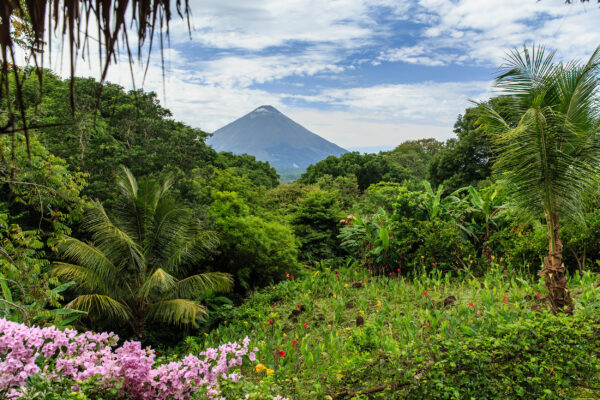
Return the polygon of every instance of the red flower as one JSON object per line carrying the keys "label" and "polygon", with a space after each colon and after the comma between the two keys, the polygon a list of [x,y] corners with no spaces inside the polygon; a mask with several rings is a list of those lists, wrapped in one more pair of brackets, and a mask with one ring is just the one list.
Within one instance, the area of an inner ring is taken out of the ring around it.
{"label": "red flower", "polygon": [[367,282],[367,278],[364,278],[363,281],[366,282]]}
{"label": "red flower", "polygon": [[290,279],[293,280],[294,278],[293,274],[292,276],[291,274]]}
{"label": "red flower", "polygon": [[538,297],[540,297],[540,292],[538,291],[536,295]]}
{"label": "red flower", "polygon": [[301,304],[297,304],[298,309],[299,308],[303,306]]}
{"label": "red flower", "polygon": [[273,324],[273,320],[271,318],[269,321],[269,324]]}
{"label": "red flower", "polygon": [[504,296],[503,299],[504,302],[508,301],[507,300],[507,296]]}
{"label": "red flower", "polygon": [[292,344],[295,345],[297,344],[297,342],[294,338],[294,340],[292,340]]}
{"label": "red flower", "polygon": [[429,323],[428,325],[427,323],[426,328],[431,329],[431,327]]}
{"label": "red flower", "polygon": [[429,295],[428,294],[427,290],[426,292],[425,290],[423,294],[425,295],[423,296],[425,296]]}
{"label": "red flower", "polygon": [[264,324],[264,326],[268,325],[265,323],[267,322],[262,323]]}
{"label": "red flower", "polygon": [[335,273],[337,274],[335,274],[336,278],[339,278],[339,274]]}
{"label": "red flower", "polygon": [[278,350],[278,353],[280,357],[284,357],[286,353],[285,352],[284,350]]}
{"label": "red flower", "polygon": [[392,276],[392,272],[391,273],[390,271],[389,276]]}
{"label": "red flower", "polygon": [[305,328],[309,327],[308,326],[307,323],[304,323],[303,326]]}
{"label": "red flower", "polygon": [[468,305],[469,306],[473,307],[475,305],[471,302],[469,302]]}
{"label": "red flower", "polygon": [[275,304],[272,304],[271,307],[274,308],[275,308]]}
{"label": "red flower", "polygon": [[400,273],[401,269],[399,268],[398,267],[397,272]]}
{"label": "red flower", "polygon": [[434,268],[436,265],[436,263],[432,262],[431,264]]}

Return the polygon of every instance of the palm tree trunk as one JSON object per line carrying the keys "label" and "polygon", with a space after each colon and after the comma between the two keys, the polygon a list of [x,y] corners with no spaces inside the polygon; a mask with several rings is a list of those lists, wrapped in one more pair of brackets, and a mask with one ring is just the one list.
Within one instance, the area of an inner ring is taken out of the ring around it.
{"label": "palm tree trunk", "polygon": [[559,222],[558,213],[554,212],[546,212],[546,216],[549,242],[549,254],[544,260],[544,267],[540,273],[544,277],[552,308],[554,312],[572,312],[572,302],[569,291],[566,289],[567,279],[565,272],[565,267],[562,261],[563,254],[563,247],[559,232]]}
{"label": "palm tree trunk", "polygon": [[143,337],[143,333],[147,317],[146,313],[147,311],[148,303],[147,299],[137,299],[134,301],[135,307],[133,313],[133,334],[137,340],[142,341]]}

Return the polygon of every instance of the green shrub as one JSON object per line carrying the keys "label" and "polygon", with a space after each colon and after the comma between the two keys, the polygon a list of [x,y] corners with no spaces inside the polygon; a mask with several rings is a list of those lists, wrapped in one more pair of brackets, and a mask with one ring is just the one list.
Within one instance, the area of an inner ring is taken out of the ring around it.
{"label": "green shrub", "polygon": [[234,192],[214,192],[213,196],[215,200],[208,213],[214,218],[214,226],[219,235],[220,243],[213,258],[212,266],[216,270],[231,273],[235,278],[235,282],[246,289],[263,286],[283,278],[286,271],[292,272],[296,269],[298,252],[296,241],[290,228],[275,221],[271,221],[261,217],[249,214],[249,206]]}
{"label": "green shrub", "polygon": [[294,232],[300,243],[300,255],[304,260],[315,261],[332,258],[340,254],[339,243],[337,239],[339,232],[339,221],[341,216],[337,200],[334,194],[320,190],[315,190],[307,195],[300,203],[292,218],[291,224]]}
{"label": "green shrub", "polygon": [[566,315],[554,315],[546,313],[533,318],[522,320],[517,323],[496,326],[491,332],[450,338],[439,338],[432,335],[432,343],[427,345],[430,363],[425,363],[422,377],[410,398],[485,399],[574,399],[574,390],[589,388],[600,395],[600,342],[598,338],[600,322]]}

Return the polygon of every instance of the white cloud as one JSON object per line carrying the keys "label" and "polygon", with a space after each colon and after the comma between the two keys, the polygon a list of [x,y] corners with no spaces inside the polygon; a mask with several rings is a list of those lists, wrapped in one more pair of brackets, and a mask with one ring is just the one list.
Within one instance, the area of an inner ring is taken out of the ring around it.
{"label": "white cloud", "polygon": [[359,119],[386,122],[425,123],[442,126],[452,126],[458,114],[462,112],[469,104],[469,99],[480,100],[488,98],[491,94],[491,82],[483,81],[469,81],[467,82],[427,82],[411,84],[394,84],[344,89],[329,89],[312,96],[289,96],[307,101],[325,103],[346,108],[354,115],[354,120]]}
{"label": "white cloud", "polygon": [[[399,18],[406,18],[409,4],[392,0],[262,0],[243,2],[237,0],[191,0],[192,17],[191,22],[194,29],[192,36],[193,40],[210,47],[223,48],[240,48],[252,50],[258,50],[274,46],[280,46],[292,42],[329,43],[335,42],[340,47],[355,48],[371,40],[374,32],[380,29],[375,21],[369,16],[374,7],[385,7],[390,17]],[[175,42],[188,40],[187,24],[175,21],[172,28]]]}
{"label": "white cloud", "polygon": [[291,76],[312,76],[319,73],[340,73],[345,69],[337,64],[341,59],[328,51],[308,51],[291,57],[287,55],[278,55],[261,57],[257,56],[242,57],[238,56],[230,56],[204,62],[195,63],[194,70],[189,72],[194,78],[206,84],[230,87],[246,87],[256,83],[263,83]]}
{"label": "white cloud", "polygon": [[523,0],[419,0],[419,11],[429,16],[428,25],[419,33],[415,35],[417,44],[388,49],[382,52],[379,59],[390,61],[401,61],[424,65],[444,65],[452,63],[475,65],[497,66],[503,60],[507,49],[518,47],[533,42],[557,49],[560,57],[564,59],[585,59],[600,42],[600,32],[596,28],[600,11],[596,7],[579,4],[568,5],[562,0],[527,1]]}

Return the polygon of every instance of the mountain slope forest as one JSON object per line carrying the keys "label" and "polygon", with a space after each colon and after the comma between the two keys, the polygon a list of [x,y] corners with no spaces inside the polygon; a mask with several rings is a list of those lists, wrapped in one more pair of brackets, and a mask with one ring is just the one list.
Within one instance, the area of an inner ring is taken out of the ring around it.
{"label": "mountain slope forest", "polygon": [[[250,156],[218,152],[205,143],[210,134],[175,120],[152,92],[130,91],[106,82],[98,99],[98,82],[90,78],[61,79],[50,70],[16,69],[7,84],[15,86],[14,76],[27,76],[22,88],[23,114],[31,123],[27,138],[18,119],[11,132],[0,137],[0,398],[41,399],[476,399],[579,399],[600,398],[600,275],[600,146],[597,72],[600,56],[595,52],[588,63],[556,63],[542,51],[513,53],[517,63],[500,72],[496,85],[506,94],[473,105],[456,118],[453,138],[443,142],[432,139],[404,141],[393,150],[374,154],[344,153],[312,164],[297,181],[283,185],[273,167]],[[0,101],[0,125],[6,125],[15,99],[7,95]],[[71,87],[76,107],[70,107]],[[44,73],[40,88],[37,74]]]}

